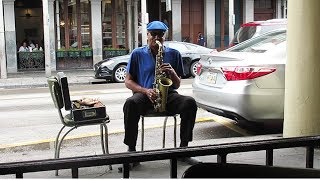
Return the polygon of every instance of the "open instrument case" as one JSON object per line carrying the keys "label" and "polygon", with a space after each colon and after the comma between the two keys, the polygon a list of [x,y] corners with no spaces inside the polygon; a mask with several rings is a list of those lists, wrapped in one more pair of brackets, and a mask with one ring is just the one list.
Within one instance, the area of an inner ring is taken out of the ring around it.
{"label": "open instrument case", "polygon": [[90,106],[86,105],[81,105],[79,106],[78,100],[75,100],[71,101],[69,91],[68,83],[67,78],[63,72],[58,72],[57,75],[58,81],[60,85],[64,104],[65,110],[71,112],[70,114],[72,118],[75,122],[83,121],[87,121],[97,119],[108,119],[109,121],[109,117],[106,112],[106,107],[100,101],[99,105],[93,106],[95,105]]}

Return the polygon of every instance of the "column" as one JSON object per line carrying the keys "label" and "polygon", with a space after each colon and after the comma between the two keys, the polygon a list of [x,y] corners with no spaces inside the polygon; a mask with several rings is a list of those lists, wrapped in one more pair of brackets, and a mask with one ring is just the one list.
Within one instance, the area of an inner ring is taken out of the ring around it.
{"label": "column", "polygon": [[59,0],[55,0],[56,2],[56,10],[55,14],[56,18],[56,32],[57,36],[55,37],[57,37],[56,42],[57,40],[57,49],[60,49],[61,47],[61,43],[60,34],[61,36],[60,29],[60,13],[59,15],[60,11],[59,7],[60,3]]}
{"label": "column", "polygon": [[[56,50],[55,45],[56,41],[55,34],[55,23],[54,19],[55,15],[54,10],[54,0],[48,0],[48,6],[49,20],[50,18],[49,25],[49,34],[50,52],[50,57],[51,67],[51,71],[56,71]],[[59,26],[59,24],[56,25]]]}
{"label": "column", "polygon": [[182,37],[181,32],[181,0],[172,0],[172,40],[175,41],[181,41]]}
{"label": "column", "polygon": [[[7,68],[6,61],[5,44],[6,44],[5,41],[4,27],[4,23],[3,16],[0,16],[0,63],[1,79],[3,79],[7,78]],[[0,14],[3,15],[3,5],[2,0],[0,0]]]}
{"label": "column", "polygon": [[283,137],[290,137],[316,135],[320,135],[320,116],[319,112],[320,104],[320,83],[319,79],[320,75],[320,63],[319,59],[320,55],[319,47],[320,37],[317,30],[320,28],[319,17],[319,13],[320,1],[316,0],[300,1],[302,0],[290,0],[288,2],[287,51],[287,59],[285,77],[285,95],[284,118]]}
{"label": "column", "polygon": [[243,23],[245,23],[249,22],[254,21],[254,0],[244,0],[246,1],[242,1],[244,2],[243,11],[244,15],[243,16]]}
{"label": "column", "polygon": [[53,0],[43,0],[43,18],[44,38],[44,45],[45,65],[45,73],[46,77],[52,76],[51,75],[51,68],[54,68],[55,64],[53,65],[51,61],[53,57],[55,60],[55,53],[51,50],[53,49],[54,51],[54,42],[55,38],[53,36],[53,44],[51,39],[52,37],[52,35],[51,34],[55,32],[53,31],[52,33],[51,25],[54,21],[54,15],[52,14],[50,6],[53,6]]}
{"label": "column", "polygon": [[204,27],[206,27],[205,30],[205,35],[208,49],[209,48],[214,48],[215,46],[215,9],[215,0],[205,0],[204,3],[205,14],[204,15]]}
{"label": "column", "polygon": [[128,41],[128,47],[127,47],[129,50],[131,52],[133,48],[133,38],[131,37],[134,37],[133,30],[132,31],[134,24],[133,22],[132,24],[132,18],[133,20],[132,13],[132,0],[127,0],[127,29],[128,27],[126,36]]}
{"label": "column", "polygon": [[4,14],[3,12],[4,19],[5,39],[6,51],[7,65],[7,69],[8,73],[16,73],[17,71],[17,50],[16,39],[15,20],[14,1],[15,0],[2,0],[3,2],[3,6]]}
{"label": "column", "polygon": [[91,0],[91,12],[92,34],[92,40],[93,58],[93,65],[97,63],[103,59],[102,39],[102,35],[101,10],[101,0]]}
{"label": "column", "polygon": [[139,34],[139,30],[138,32],[139,26],[139,22],[138,17],[139,13],[138,8],[138,0],[134,0],[134,16],[133,14],[134,18],[134,40],[135,40],[134,44],[134,48],[137,48],[138,47],[139,37],[138,38]]}
{"label": "column", "polygon": [[142,26],[141,24],[142,38],[142,45],[146,45],[147,43],[147,32],[146,27],[149,22],[149,19],[148,14],[146,9],[147,5],[146,4],[146,0],[141,0],[141,22]]}
{"label": "column", "polygon": [[234,26],[235,22],[234,7],[234,0],[229,0],[229,43],[230,43],[234,36]]}

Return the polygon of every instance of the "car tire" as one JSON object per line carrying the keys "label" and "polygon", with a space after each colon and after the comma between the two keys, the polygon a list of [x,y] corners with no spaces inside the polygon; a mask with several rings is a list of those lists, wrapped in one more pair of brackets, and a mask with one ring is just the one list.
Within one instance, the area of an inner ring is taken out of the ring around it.
{"label": "car tire", "polygon": [[196,72],[197,70],[197,65],[199,61],[197,60],[195,61],[193,61],[190,66],[190,73],[192,77],[194,77],[198,74]]}
{"label": "car tire", "polygon": [[117,66],[114,70],[113,75],[113,81],[119,83],[123,83],[125,81],[126,73],[126,65],[121,65]]}

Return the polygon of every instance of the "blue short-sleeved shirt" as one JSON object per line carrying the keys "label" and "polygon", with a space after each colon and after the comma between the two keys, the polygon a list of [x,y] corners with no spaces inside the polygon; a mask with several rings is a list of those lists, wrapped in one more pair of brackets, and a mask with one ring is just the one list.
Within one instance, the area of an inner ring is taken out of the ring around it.
{"label": "blue short-sleeved shirt", "polygon": [[[153,86],[155,74],[155,62],[156,58],[152,54],[150,49],[148,45],[143,47],[137,48],[136,49],[132,51],[127,67],[127,73],[129,73],[139,85],[145,88],[152,88]],[[183,63],[181,55],[177,50],[168,47],[164,47],[163,52],[163,63],[170,63],[176,72],[178,76],[183,76],[184,74],[183,67]]]}

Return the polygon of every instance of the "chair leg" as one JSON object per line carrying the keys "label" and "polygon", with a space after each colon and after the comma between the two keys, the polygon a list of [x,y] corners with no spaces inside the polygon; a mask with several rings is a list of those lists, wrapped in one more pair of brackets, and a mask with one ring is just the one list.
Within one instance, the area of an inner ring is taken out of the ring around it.
{"label": "chair leg", "polygon": [[103,124],[100,124],[100,135],[101,139],[102,153],[105,154],[106,154],[105,145],[104,135]]}
{"label": "chair leg", "polygon": [[[54,147],[55,148],[54,153],[54,158],[57,159],[58,157],[57,153],[58,155],[58,150],[59,138],[63,130],[66,126],[64,124],[58,133],[57,136],[55,140]],[[56,176],[58,176],[58,170],[56,170],[55,175]]]}
{"label": "chair leg", "polygon": [[144,116],[141,116],[141,151],[145,150],[144,149]]}
{"label": "chair leg", "polygon": [[57,156],[57,149],[59,141],[59,138],[61,133],[66,126],[65,125],[63,126],[62,127],[58,133],[56,138],[55,140],[54,147],[55,149],[54,158],[58,157]]}
{"label": "chair leg", "polygon": [[178,147],[177,146],[176,142],[178,141],[176,139],[178,138],[176,137],[177,131],[177,119],[175,114],[174,117],[174,148]]}
{"label": "chair leg", "polygon": [[166,116],[164,121],[163,128],[163,143],[162,148],[165,148],[165,144],[166,134],[166,127],[168,116]]}
{"label": "chair leg", "polygon": [[[73,130],[77,128],[75,127],[73,127],[67,131],[62,137],[58,144],[57,145],[57,150],[56,157],[54,158],[58,159],[59,157],[61,145],[64,139],[67,135],[68,134]],[[55,175],[58,176],[58,171],[57,169]]]}
{"label": "chair leg", "polygon": [[[106,123],[102,123],[100,126],[101,130],[101,136],[102,142],[101,140],[103,152],[105,154],[109,154],[108,139],[108,129]],[[112,165],[109,165],[109,170],[112,170]],[[103,126],[104,128],[104,134],[103,131]],[[105,150],[104,148],[105,146]]]}

